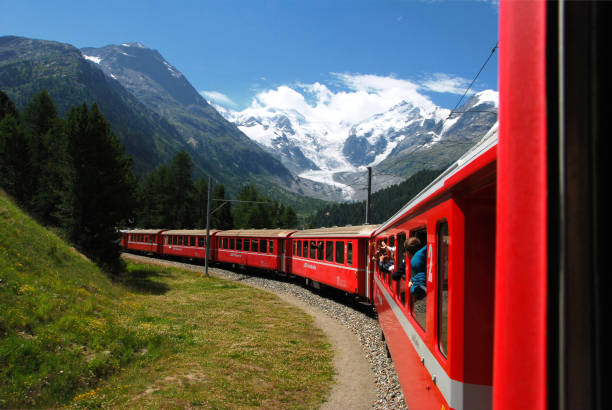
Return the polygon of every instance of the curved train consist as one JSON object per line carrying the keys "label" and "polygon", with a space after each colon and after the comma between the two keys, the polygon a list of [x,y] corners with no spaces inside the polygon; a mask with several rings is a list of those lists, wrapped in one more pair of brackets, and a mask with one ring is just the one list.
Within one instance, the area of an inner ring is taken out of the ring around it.
{"label": "curved train consist", "polygon": [[[603,195],[600,175],[603,131],[607,130],[597,92],[609,76],[596,60],[606,53],[604,34],[608,4],[595,2],[500,2],[499,76],[500,80],[499,129],[491,133],[382,225],[337,227],[306,230],[249,230],[211,231],[211,260],[260,268],[298,275],[314,286],[327,285],[365,298],[374,303],[409,409],[603,408],[601,375],[603,347],[601,286],[602,236],[598,223]],[[409,293],[405,277],[395,281],[371,259],[382,241],[398,249],[392,254],[396,267],[405,256],[400,245],[411,236],[422,238],[427,254],[425,296],[418,300]],[[205,231],[134,230],[123,233],[123,246],[128,250],[203,259]]]}

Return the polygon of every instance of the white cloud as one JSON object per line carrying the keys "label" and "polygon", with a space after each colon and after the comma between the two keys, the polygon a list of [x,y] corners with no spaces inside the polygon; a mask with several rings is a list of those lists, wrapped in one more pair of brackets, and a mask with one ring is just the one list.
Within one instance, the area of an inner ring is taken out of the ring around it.
{"label": "white cloud", "polygon": [[420,92],[423,87],[414,82],[389,76],[337,73],[332,73],[334,86],[332,90],[328,85],[317,82],[310,84],[299,83],[291,86],[283,85],[276,88],[260,92],[255,97],[248,110],[279,111],[297,111],[311,122],[318,123],[324,125],[326,129],[335,130],[341,133],[345,138],[346,130],[346,124],[353,124],[382,112],[403,101],[407,101],[429,112],[437,108],[430,98]]}
{"label": "white cloud", "polygon": [[469,80],[461,77],[452,76],[442,73],[435,73],[424,81],[422,84],[423,89],[440,93],[448,93],[461,95],[464,93],[470,82]]}
{"label": "white cloud", "polygon": [[199,93],[205,98],[221,105],[226,106],[237,107],[237,104],[230,98],[226,95],[220,92],[214,91],[208,91],[204,90]]}

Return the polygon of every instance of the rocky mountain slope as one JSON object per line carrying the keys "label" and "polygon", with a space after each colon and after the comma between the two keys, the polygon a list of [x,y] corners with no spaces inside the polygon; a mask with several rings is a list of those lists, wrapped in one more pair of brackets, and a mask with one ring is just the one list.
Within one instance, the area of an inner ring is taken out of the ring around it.
{"label": "rocky mountain slope", "polygon": [[366,166],[374,167],[374,191],[399,182],[422,169],[441,169],[453,162],[497,125],[498,93],[489,89],[474,95],[452,115],[450,110],[438,107],[426,109],[404,101],[383,112],[353,124],[341,123],[333,125],[311,122],[297,110],[281,110],[252,106],[240,112],[221,110],[222,114],[270,153],[276,156],[291,170],[302,177],[342,187],[346,199],[363,199],[364,191],[354,187],[365,184]]}

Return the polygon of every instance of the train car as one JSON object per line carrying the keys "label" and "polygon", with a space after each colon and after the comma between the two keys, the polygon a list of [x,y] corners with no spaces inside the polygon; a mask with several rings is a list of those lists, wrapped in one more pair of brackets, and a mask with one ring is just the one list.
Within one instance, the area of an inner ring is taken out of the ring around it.
{"label": "train car", "polygon": [[[186,258],[199,259],[205,260],[206,254],[206,230],[168,230],[161,233],[162,243],[162,249],[161,251],[164,256],[174,256]],[[210,230],[211,252],[209,255],[212,261],[215,257],[215,251],[217,247],[217,243],[216,234],[220,231],[216,230]]]}
{"label": "train car", "polygon": [[360,226],[351,226],[313,229],[298,231],[292,235],[292,257],[291,270],[292,274],[304,277],[309,281],[313,281],[315,285],[320,283],[364,297],[369,295],[371,287],[371,282],[369,256],[369,239],[379,225],[364,225]]}
{"label": "train car", "polygon": [[[426,247],[426,283],[423,297],[413,294],[406,285],[411,273],[408,267],[405,278],[395,281],[376,268],[373,298],[388,347],[391,352],[409,409],[493,409],[604,408],[603,382],[604,328],[603,268],[603,189],[602,166],[609,125],[601,91],[609,81],[607,33],[611,5],[605,2],[500,1],[499,74],[500,82],[499,133],[484,139],[374,233],[374,242],[393,241],[398,245],[411,237],[421,237]],[[398,246],[396,264],[404,256]]]}
{"label": "train car", "polygon": [[[431,408],[478,409],[491,407],[492,385],[494,288],[497,133],[494,129],[479,143],[397,213],[374,233],[374,241],[396,246],[395,261],[396,267],[406,258],[406,278],[392,279],[391,274],[375,267],[373,300],[386,341],[394,361],[409,408]],[[403,249],[403,245],[409,237],[419,238],[427,256],[425,269],[426,283],[422,292],[411,292],[407,282],[415,272],[411,272],[409,260]]]}
{"label": "train car", "polygon": [[157,254],[161,254],[161,246],[162,242],[161,235],[164,230],[158,229],[136,229],[132,230],[125,230],[121,231],[122,235],[121,243],[124,250],[135,252]]}
{"label": "train car", "polygon": [[220,262],[235,264],[280,272],[289,273],[291,258],[290,237],[296,230],[276,229],[253,229],[251,230],[234,230],[224,231],[217,233],[218,246],[216,260]]}

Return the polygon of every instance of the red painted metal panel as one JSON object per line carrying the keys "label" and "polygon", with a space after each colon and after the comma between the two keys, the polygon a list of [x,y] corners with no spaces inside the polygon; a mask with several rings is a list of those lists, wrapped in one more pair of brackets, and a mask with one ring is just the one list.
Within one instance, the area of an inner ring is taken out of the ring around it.
{"label": "red painted metal panel", "polygon": [[547,213],[546,143],[547,139],[546,92],[546,2],[502,1],[500,5],[499,32],[500,125],[498,151],[497,240],[494,362],[494,409],[545,409],[547,405],[546,361]]}
{"label": "red painted metal panel", "polygon": [[[293,255],[291,261],[291,273],[344,291],[366,297],[366,277],[365,273],[367,258],[366,252],[368,248],[368,244],[369,238],[355,238],[351,240],[345,237],[326,237],[328,236],[316,237],[310,237],[298,238],[300,240],[320,242],[343,241],[345,245],[345,252],[344,263],[341,264],[334,261],[329,261],[324,258],[322,259]],[[346,250],[349,242],[352,244],[352,264],[348,264],[348,255]],[[293,253],[293,247],[291,247],[291,253]]]}
{"label": "red painted metal panel", "polygon": [[386,341],[392,355],[395,367],[398,374],[408,408],[423,409],[433,409],[437,410],[450,407],[432,381],[432,377],[422,364],[418,355],[412,347],[412,343],[402,327],[383,294],[384,290],[380,288],[375,280],[374,295],[374,302],[381,327],[385,335]]}

